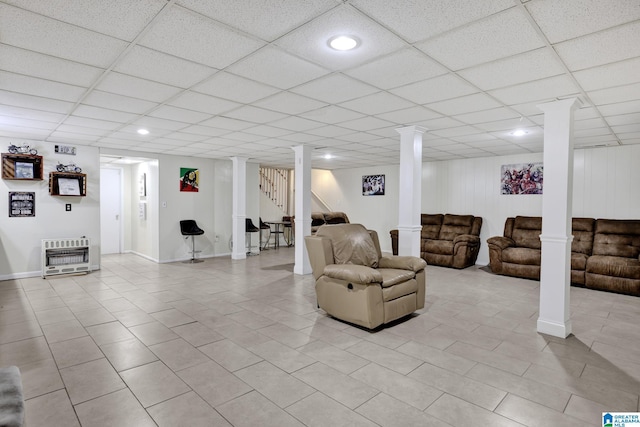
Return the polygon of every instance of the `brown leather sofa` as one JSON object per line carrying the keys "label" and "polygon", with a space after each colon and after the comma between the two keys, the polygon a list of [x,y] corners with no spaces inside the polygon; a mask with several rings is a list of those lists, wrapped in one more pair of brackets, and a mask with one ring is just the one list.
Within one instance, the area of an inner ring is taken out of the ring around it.
{"label": "brown leather sofa", "polygon": [[418,257],[404,256],[382,256],[377,233],[359,224],[321,225],[315,235],[304,237],[313,273],[318,306],[333,317],[371,329],[408,315],[425,306],[425,272],[426,262]]}
{"label": "brown leather sofa", "polygon": [[[327,224],[335,224],[350,223],[348,216],[343,212],[312,212],[311,215],[312,222],[311,225],[311,234],[315,234],[320,226]],[[295,216],[285,216],[282,221],[289,221],[294,227],[294,222]]]}
{"label": "brown leather sofa", "polygon": [[[482,218],[470,215],[438,214],[421,214],[421,222],[422,228],[421,232],[420,255],[428,264],[462,269],[475,264],[480,247],[480,233],[482,225]],[[391,230],[392,250],[394,255],[398,255],[398,230]]]}
{"label": "brown leather sofa", "polygon": [[[640,220],[620,220],[581,218],[572,218],[572,233],[574,237],[571,248],[571,280],[572,284],[594,289],[610,291],[632,295],[640,296]],[[490,267],[493,273],[540,280],[541,244],[539,237],[542,229],[542,217],[532,217],[518,216],[506,218],[503,236],[492,237],[487,240],[490,258]]]}

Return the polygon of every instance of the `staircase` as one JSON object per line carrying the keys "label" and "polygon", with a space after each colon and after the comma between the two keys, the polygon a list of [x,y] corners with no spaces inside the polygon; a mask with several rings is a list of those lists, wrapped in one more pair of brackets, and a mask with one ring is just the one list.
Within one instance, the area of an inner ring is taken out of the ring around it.
{"label": "staircase", "polygon": [[260,167],[259,172],[259,183],[262,193],[266,196],[278,207],[285,213],[289,213],[289,170],[276,168]]}

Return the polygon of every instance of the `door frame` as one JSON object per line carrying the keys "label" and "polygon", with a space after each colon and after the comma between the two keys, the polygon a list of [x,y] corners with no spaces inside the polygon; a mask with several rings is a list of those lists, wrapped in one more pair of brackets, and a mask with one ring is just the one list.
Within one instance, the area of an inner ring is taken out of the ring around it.
{"label": "door frame", "polygon": [[[108,165],[101,165],[100,169],[108,169],[115,170],[119,171],[120,180],[119,191],[119,209],[118,216],[119,214],[118,245],[118,253],[124,253],[124,225],[125,219],[123,215],[124,207],[124,169],[120,167],[107,164]],[[101,187],[103,184],[101,180],[100,185]],[[102,223],[102,215],[100,220]],[[102,200],[99,202],[102,203]],[[102,247],[102,241],[101,244]]]}

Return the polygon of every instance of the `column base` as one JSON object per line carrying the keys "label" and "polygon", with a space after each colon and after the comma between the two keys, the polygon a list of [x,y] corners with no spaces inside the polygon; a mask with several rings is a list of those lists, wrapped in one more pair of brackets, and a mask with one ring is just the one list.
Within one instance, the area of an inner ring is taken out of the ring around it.
{"label": "column base", "polygon": [[570,320],[564,323],[557,323],[545,320],[539,318],[537,322],[537,332],[561,338],[567,338],[572,332],[572,326]]}

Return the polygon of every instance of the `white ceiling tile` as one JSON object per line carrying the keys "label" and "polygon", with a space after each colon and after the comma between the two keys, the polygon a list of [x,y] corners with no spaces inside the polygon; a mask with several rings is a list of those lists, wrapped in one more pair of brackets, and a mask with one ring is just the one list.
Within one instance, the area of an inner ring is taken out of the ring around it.
{"label": "white ceiling tile", "polygon": [[419,104],[425,104],[458,97],[478,92],[479,90],[453,74],[448,74],[442,76],[400,87],[390,90],[390,92]]}
{"label": "white ceiling tile", "polygon": [[96,87],[97,90],[141,99],[156,102],[163,102],[180,92],[181,88],[135,77],[116,72],[110,72],[102,79]]}
{"label": "white ceiling tile", "polygon": [[617,133],[618,138],[626,143],[624,144],[640,144],[640,131],[636,132],[622,133]]}
{"label": "white ceiling tile", "polygon": [[470,95],[439,102],[427,104],[424,106],[444,115],[451,115],[467,113],[488,109],[496,108],[501,106],[501,104],[489,96],[483,93],[479,93]]}
{"label": "white ceiling tile", "polygon": [[502,120],[494,122],[480,123],[475,126],[488,132],[494,132],[501,131],[510,132],[516,129],[520,129],[521,128],[525,129],[531,127],[535,125],[534,123],[526,119],[520,118],[513,118],[515,119]]}
{"label": "white ceiling tile", "polygon": [[429,120],[441,117],[441,115],[433,111],[420,106],[405,109],[376,115],[379,118],[393,122],[409,125],[410,124],[417,124],[427,120]]}
{"label": "white ceiling tile", "polygon": [[328,73],[327,70],[302,59],[298,58],[272,46],[268,46],[247,57],[228,68],[228,71],[245,77],[263,83],[283,89],[288,89],[317,78]]}
{"label": "white ceiling tile", "polygon": [[79,133],[74,133],[59,131],[55,131],[46,139],[50,142],[61,142],[72,143],[77,141],[86,142],[94,142],[98,140],[99,136],[83,134]]}
{"label": "white ceiling tile", "polygon": [[293,92],[330,103],[338,103],[357,98],[377,92],[377,89],[369,85],[357,81],[341,74],[333,74],[292,89]]}
{"label": "white ceiling tile", "polygon": [[578,121],[583,120],[597,118],[601,118],[601,115],[595,107],[588,106],[584,106],[581,108],[579,108],[574,111],[574,119]]}
{"label": "white ceiling tile", "polygon": [[229,133],[230,131],[226,129],[220,129],[207,126],[199,125],[192,125],[181,129],[181,132],[188,133],[200,136],[214,137],[224,135]]}
{"label": "white ceiling tile", "polygon": [[39,129],[31,127],[25,127],[15,126],[8,124],[4,124],[0,129],[0,137],[12,138],[44,139],[52,132],[48,129]]}
{"label": "white ceiling tile", "polygon": [[258,100],[278,92],[280,90],[233,74],[223,72],[219,72],[200,84],[196,85],[192,90],[241,103],[250,103]]}
{"label": "white ceiling tile", "polygon": [[107,135],[111,132],[108,130],[91,127],[73,126],[75,125],[62,124],[56,128],[56,132],[66,132],[70,134],[77,134],[81,135],[98,137]]}
{"label": "white ceiling tile", "polygon": [[529,22],[522,10],[518,8],[514,8],[507,11],[494,15],[465,27],[453,31],[446,34],[416,45],[419,48],[441,63],[453,70],[458,70],[535,49],[544,46],[544,42]]}
{"label": "white ceiling tile", "polygon": [[214,128],[225,129],[232,131],[236,131],[248,128],[256,125],[254,123],[227,117],[218,116],[200,123],[202,125]]}
{"label": "white ceiling tile", "polygon": [[385,92],[380,92],[366,96],[339,104],[342,107],[367,114],[374,115],[408,108],[414,106],[414,104],[396,96]]}
{"label": "white ceiling tile", "polygon": [[6,2],[37,13],[49,16],[61,21],[73,24],[77,26],[132,42],[135,37],[153,18],[166,4],[166,0],[139,0],[135,1],[125,0],[110,0],[106,2],[102,0],[52,0],[42,1],[20,0],[4,0]]}
{"label": "white ceiling tile", "polygon": [[413,48],[406,48],[392,54],[385,56],[344,72],[346,74],[377,87],[384,89],[389,89],[427,79],[447,73],[447,69],[443,67],[436,62],[429,58],[423,53]]}
{"label": "white ceiling tile", "polygon": [[95,129],[114,130],[122,126],[122,124],[117,122],[113,122],[102,120],[97,120],[89,118],[74,116],[70,116],[65,119],[64,124],[67,125],[95,128]]}
{"label": "white ceiling tile", "polygon": [[5,105],[0,104],[0,115],[4,115],[12,117],[28,119],[39,121],[58,123],[65,118],[65,114],[49,112],[27,108],[23,108],[15,106]]}
{"label": "white ceiling tile", "polygon": [[354,120],[341,123],[340,124],[341,127],[347,127],[345,128],[361,131],[370,130],[374,130],[391,126],[395,127],[394,123],[372,117],[366,117]]}
{"label": "white ceiling tile", "polygon": [[469,68],[464,70],[458,71],[460,75],[483,90],[489,90],[527,82],[565,73],[565,70],[555,54],[547,47],[538,49]]}
{"label": "white ceiling tile", "polygon": [[175,132],[171,133],[166,136],[169,139],[174,139],[182,141],[197,142],[202,141],[208,138],[207,136],[201,135],[197,135],[192,133],[188,133],[180,131],[181,132]]}
{"label": "white ceiling tile", "polygon": [[66,60],[11,46],[0,44],[0,57],[2,60],[0,63],[0,68],[4,70],[57,82],[72,84],[78,86],[88,87],[94,83],[102,73],[103,69]]}
{"label": "white ceiling tile", "polygon": [[280,139],[297,143],[308,143],[317,141],[323,138],[322,136],[303,133],[293,133],[295,134],[286,135],[280,138]]}
{"label": "white ceiling tile", "polygon": [[93,32],[40,15],[10,6],[4,3],[0,3],[0,40],[6,44],[102,68],[106,68],[113,63],[118,56],[126,47],[126,43],[117,39]]}
{"label": "white ceiling tile", "polygon": [[144,116],[133,122],[131,126],[128,126],[122,130],[125,131],[135,133],[138,137],[137,130],[142,127],[150,131],[148,139],[156,137],[160,134],[165,135],[170,131],[180,130],[188,126],[186,123],[156,117]]}
{"label": "white ceiling tile", "polygon": [[595,105],[600,105],[617,103],[621,103],[629,101],[635,101],[640,99],[640,83],[633,84],[589,92],[588,95]]}
{"label": "white ceiling tile", "polygon": [[598,106],[598,110],[605,116],[619,115],[623,114],[639,112],[640,110],[640,99],[635,99],[635,100],[614,104],[610,104]]}
{"label": "white ceiling tile", "polygon": [[640,123],[633,123],[635,124],[615,125],[611,127],[614,132],[619,133],[631,133],[640,132]]}
{"label": "white ceiling tile", "polygon": [[0,90],[0,101],[3,105],[21,107],[26,109],[41,110],[46,112],[61,113],[69,113],[73,106],[73,103],[64,101],[56,100],[35,96]]}
{"label": "white ceiling tile", "polygon": [[138,114],[141,114],[158,105],[157,103],[142,100],[138,99],[110,93],[94,90],[85,97],[82,102],[85,105],[89,105],[97,107]]}
{"label": "white ceiling tile", "polygon": [[600,0],[542,0],[528,3],[526,7],[551,43],[555,43],[574,38],[622,24],[635,20],[640,19],[640,3],[636,0],[616,0],[614,4]]}
{"label": "white ceiling tile", "polygon": [[0,123],[6,125],[17,127],[30,128],[53,131],[58,125],[54,122],[47,122],[9,116],[0,115]]}
{"label": "white ceiling tile", "polygon": [[240,3],[236,0],[218,0],[214,1],[192,0],[178,0],[178,4],[196,11],[213,19],[218,20],[247,33],[254,34],[265,40],[271,41],[289,32],[300,25],[305,23],[336,5],[335,0],[307,0],[303,2],[296,0],[244,0]]}
{"label": "white ceiling tile", "polygon": [[223,113],[240,106],[240,104],[234,102],[219,98],[194,92],[186,91],[168,103],[169,105],[202,112],[207,113],[211,115],[215,115]]}
{"label": "white ceiling tile", "polygon": [[464,125],[464,123],[454,119],[447,117],[443,117],[441,118],[433,119],[422,122],[428,131],[442,129],[459,127]]}
{"label": "white ceiling tile", "polygon": [[169,105],[162,105],[148,114],[149,116],[163,119],[172,120],[185,123],[184,128],[188,122],[190,124],[195,124],[211,118],[212,114],[180,108]]}
{"label": "white ceiling tile", "polygon": [[297,131],[299,132],[320,127],[323,126],[323,123],[303,118],[301,117],[291,116],[286,118],[272,122],[272,125],[280,128],[292,131]]}
{"label": "white ceiling tile", "polygon": [[276,127],[272,126],[262,125],[258,125],[260,126],[255,126],[244,130],[245,133],[256,135],[263,137],[273,138],[283,136],[291,133],[291,131]]}
{"label": "white ceiling tile", "polygon": [[320,122],[330,124],[334,124],[345,121],[359,118],[365,116],[359,113],[336,106],[328,106],[320,109],[311,111],[300,115],[301,117]]}
{"label": "white ceiling tile", "polygon": [[574,120],[574,130],[582,130],[596,128],[602,128],[606,126],[605,122],[602,118],[599,117],[590,119],[582,120]]}
{"label": "white ceiling tile", "polygon": [[464,123],[470,124],[474,124],[490,122],[495,122],[495,121],[512,119],[521,116],[516,111],[503,107],[497,108],[454,116],[452,117]]}
{"label": "white ceiling tile", "polygon": [[124,58],[119,61],[114,70],[126,74],[182,88],[188,88],[201,81],[215,72],[212,68],[139,46],[135,46]]}
{"label": "white ceiling tile", "polygon": [[574,73],[575,77],[583,89],[587,91],[602,89],[611,87],[640,82],[640,57],[628,60],[580,71]]}
{"label": "white ceiling tile", "polygon": [[247,105],[227,113],[226,112],[225,117],[241,120],[254,123],[266,123],[272,121],[281,119],[286,117],[286,115],[272,111]]}
{"label": "white ceiling tile", "polygon": [[296,115],[306,112],[324,107],[327,104],[316,100],[289,92],[281,92],[277,94],[261,100],[254,103],[255,106],[276,111],[287,114]]}
{"label": "white ceiling tile", "polygon": [[130,113],[86,105],[80,105],[73,111],[73,115],[77,116],[122,123],[126,123],[136,119],[135,118],[139,115]]}
{"label": "white ceiling tile", "polygon": [[613,126],[622,125],[628,125],[640,123],[640,110],[639,112],[628,114],[612,116],[605,117],[608,124]]}
{"label": "white ceiling tile", "polygon": [[512,105],[535,101],[553,100],[562,97],[579,94],[579,90],[571,79],[565,75],[561,75],[540,80],[509,87],[490,91],[490,94],[507,105]]}
{"label": "white ceiling tile", "polygon": [[179,57],[220,69],[224,68],[241,58],[263,46],[264,42],[242,35],[223,26],[208,18],[181,7],[172,7],[168,12],[161,15],[139,43],[144,46]]}
{"label": "white ceiling tile", "polygon": [[54,82],[18,74],[0,71],[0,90],[5,90],[54,99],[72,102],[77,102],[86,91],[83,87],[69,85],[64,83]]}
{"label": "white ceiling tile", "polygon": [[640,20],[632,23],[564,42],[556,45],[555,48],[558,53],[570,70],[574,71],[632,58],[640,56]]}
{"label": "white ceiling tile", "polygon": [[236,145],[237,142],[254,142],[263,139],[263,136],[261,136],[244,132],[233,132],[224,136],[224,139],[227,140],[232,141],[232,145]]}
{"label": "white ceiling tile", "polygon": [[310,131],[305,132],[312,135],[322,136],[328,138],[333,138],[338,137],[352,133],[353,131],[349,129],[336,126],[332,125],[328,125],[319,128],[308,130]]}
{"label": "white ceiling tile", "polygon": [[412,43],[430,37],[495,13],[513,6],[513,1],[507,0],[486,0],[479,2],[472,0],[451,0],[444,2],[436,0],[395,0],[391,3],[387,0],[352,0],[351,4],[373,16],[377,21],[381,22]]}
{"label": "white ceiling tile", "polygon": [[[392,33],[382,27],[374,25],[372,21],[345,3],[306,25],[300,27],[275,42],[281,48],[321,65],[336,70],[342,70],[356,66],[374,58],[391,52],[405,46],[404,42]],[[348,51],[338,51],[330,47],[328,43],[333,36],[349,34],[361,42],[355,49]]]}
{"label": "white ceiling tile", "polygon": [[[470,135],[478,135],[479,130],[471,126],[461,126],[459,127],[429,131],[430,136],[431,135],[448,138],[465,136]],[[455,138],[457,142],[463,142],[459,138]]]}

